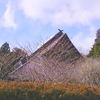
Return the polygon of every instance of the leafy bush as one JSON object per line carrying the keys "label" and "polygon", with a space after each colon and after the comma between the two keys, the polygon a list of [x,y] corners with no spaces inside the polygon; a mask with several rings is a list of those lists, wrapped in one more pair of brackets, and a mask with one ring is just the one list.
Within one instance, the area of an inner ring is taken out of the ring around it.
{"label": "leafy bush", "polygon": [[39,83],[23,82],[1,82],[0,85],[0,100],[67,100],[65,99],[70,100],[100,100],[100,88],[94,87],[92,87],[88,85],[80,85],[64,83]]}

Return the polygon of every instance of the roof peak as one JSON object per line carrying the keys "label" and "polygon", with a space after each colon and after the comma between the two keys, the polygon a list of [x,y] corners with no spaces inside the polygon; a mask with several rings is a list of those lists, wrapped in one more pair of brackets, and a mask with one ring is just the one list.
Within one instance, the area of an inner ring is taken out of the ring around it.
{"label": "roof peak", "polygon": [[59,32],[64,33],[62,31],[64,30],[59,29],[58,28]]}

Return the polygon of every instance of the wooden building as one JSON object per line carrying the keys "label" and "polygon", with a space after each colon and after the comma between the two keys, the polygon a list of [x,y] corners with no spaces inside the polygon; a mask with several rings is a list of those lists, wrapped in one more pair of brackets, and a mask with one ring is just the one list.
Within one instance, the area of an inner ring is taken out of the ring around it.
{"label": "wooden building", "polygon": [[67,35],[67,34],[62,32],[62,30],[58,30],[60,31],[52,38],[48,41],[42,46],[31,55],[31,60],[27,62],[15,70],[11,73],[10,73],[8,77],[19,80],[26,80],[37,81],[35,82],[40,81],[52,81],[52,82],[60,80],[62,77],[66,77],[65,76],[64,72],[67,72],[68,75],[68,71],[71,70],[71,65],[72,67],[74,63],[75,64],[78,59],[82,57],[81,55],[70,40]]}

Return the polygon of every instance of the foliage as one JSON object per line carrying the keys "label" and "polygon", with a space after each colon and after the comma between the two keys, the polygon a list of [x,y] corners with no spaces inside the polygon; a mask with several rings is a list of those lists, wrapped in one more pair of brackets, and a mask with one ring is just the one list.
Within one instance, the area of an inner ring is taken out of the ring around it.
{"label": "foliage", "polygon": [[96,34],[96,37],[95,42],[92,49],[91,50],[87,56],[88,57],[92,57],[90,56],[95,57],[99,57],[100,55],[100,30],[99,28]]}
{"label": "foliage", "polygon": [[3,80],[7,79],[7,75],[14,70],[14,67],[12,67],[16,64],[15,63],[19,61],[21,57],[25,56],[26,54],[24,51],[18,48],[14,48],[11,53],[9,45],[7,42],[3,44],[0,49],[0,79],[4,79]]}
{"label": "foliage", "polygon": [[90,52],[87,56],[89,57],[93,56],[91,57],[99,57],[100,55],[100,42],[98,42],[94,44],[93,47]]}
{"label": "foliage", "polygon": [[70,100],[100,100],[100,88],[88,86],[89,85],[80,85],[64,83],[39,83],[23,82],[1,82],[0,85],[0,100],[67,100],[65,99]]}
{"label": "foliage", "polygon": [[6,42],[1,46],[0,50],[0,54],[10,53],[8,52],[10,52],[10,48],[8,43]]}
{"label": "foliage", "polygon": [[96,36],[95,43],[100,42],[100,30],[99,28],[96,34]]}

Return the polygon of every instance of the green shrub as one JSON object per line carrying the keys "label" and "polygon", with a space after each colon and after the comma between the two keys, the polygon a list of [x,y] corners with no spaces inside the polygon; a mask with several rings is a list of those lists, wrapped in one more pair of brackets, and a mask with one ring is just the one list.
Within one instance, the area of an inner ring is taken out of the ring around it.
{"label": "green shrub", "polygon": [[93,56],[91,57],[99,57],[100,55],[100,42],[98,42],[94,44],[93,47],[90,52],[87,56],[89,57]]}
{"label": "green shrub", "polygon": [[41,100],[42,99],[39,91],[28,91],[27,95],[28,99],[29,100]]}

